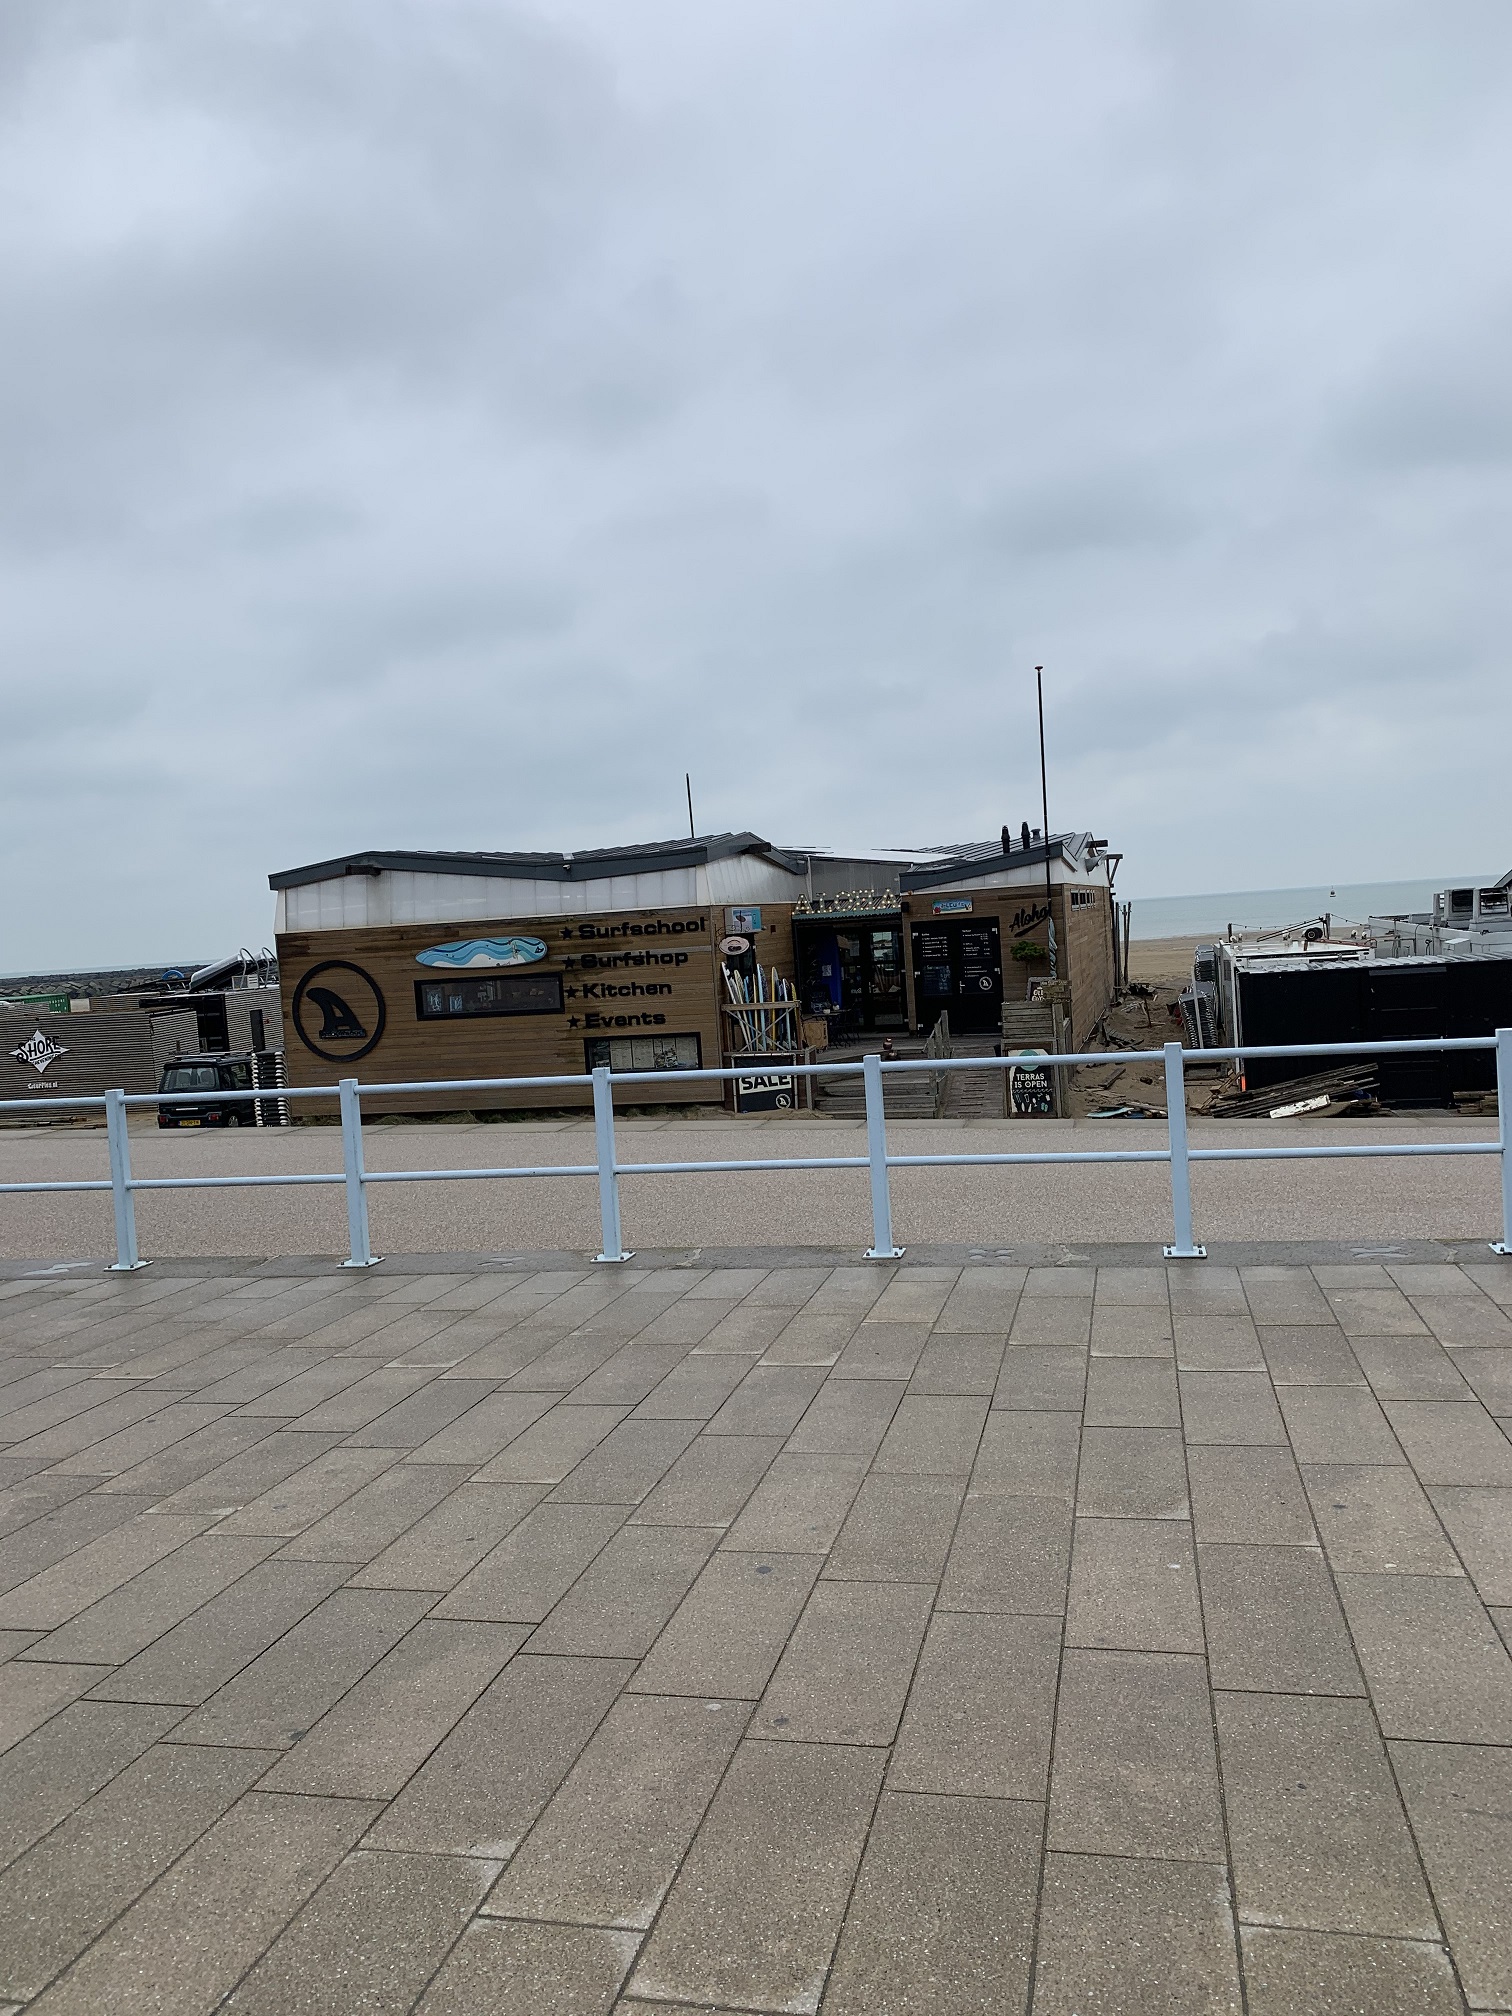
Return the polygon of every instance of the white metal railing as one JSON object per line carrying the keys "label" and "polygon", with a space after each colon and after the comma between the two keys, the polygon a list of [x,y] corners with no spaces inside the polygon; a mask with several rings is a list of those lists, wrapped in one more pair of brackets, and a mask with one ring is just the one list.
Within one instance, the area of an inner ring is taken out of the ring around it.
{"label": "white metal railing", "polygon": [[[574,1177],[598,1179],[602,1263],[623,1262],[632,1256],[623,1244],[619,1186],[622,1176],[839,1169],[867,1170],[873,1221],[867,1259],[897,1259],[903,1250],[894,1243],[889,1178],[891,1168],[1169,1163],[1174,1236],[1164,1256],[1191,1260],[1206,1257],[1193,1232],[1190,1167],[1193,1162],[1475,1155],[1500,1156],[1503,1227],[1492,1251],[1512,1254],[1512,1028],[1494,1036],[1325,1045],[1250,1046],[1189,1051],[1173,1040],[1158,1050],[1116,1053],[1121,1062],[1161,1062],[1165,1073],[1168,1139],[1165,1147],[921,1154],[889,1153],[883,1098],[883,1073],[1007,1070],[1013,1057],[926,1058],[883,1062],[875,1052],[856,1064],[784,1065],[784,1076],[861,1075],[865,1087],[866,1155],[626,1162],[617,1157],[613,1101],[616,1086],[668,1082],[667,1071],[616,1072],[601,1066],[589,1074],[362,1084],[350,1077],[333,1086],[283,1088],[281,1098],[339,1100],[344,1167],[338,1172],[141,1178],[131,1173],[127,1120],[128,1108],[203,1103],[205,1095],[107,1092],[70,1098],[0,1101],[3,1114],[104,1109],[111,1172],[107,1178],[0,1183],[0,1194],[111,1191],[118,1253],[111,1272],[141,1267],[133,1200],[142,1191],[320,1185],[344,1185],[350,1250],[343,1267],[373,1266],[368,1221],[368,1189],[379,1183]],[[1184,1065],[1269,1057],[1373,1056],[1488,1049],[1495,1050],[1499,1122],[1496,1140],[1416,1143],[1397,1142],[1193,1148],[1188,1139]],[[364,1167],[361,1096],[564,1088],[591,1086],[596,1156],[592,1163],[515,1167],[373,1171]],[[1048,1069],[1107,1064],[1109,1052],[1046,1056]],[[678,1083],[727,1081],[744,1074],[739,1068],[677,1072]],[[266,1091],[215,1091],[217,1105],[268,1096]]]}

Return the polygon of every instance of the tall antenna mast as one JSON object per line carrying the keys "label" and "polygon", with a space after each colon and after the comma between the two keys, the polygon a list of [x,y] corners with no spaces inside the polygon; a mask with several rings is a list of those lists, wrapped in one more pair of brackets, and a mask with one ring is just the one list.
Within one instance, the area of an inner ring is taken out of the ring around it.
{"label": "tall antenna mast", "polygon": [[[1050,914],[1047,926],[1047,936],[1053,942],[1053,906],[1045,742],[1042,681],[1043,666],[1036,665],[1036,681],[1038,712],[1040,767],[1041,769],[1043,837],[1045,848],[1045,873],[1047,910]],[[1055,977],[1055,959],[1051,955],[1051,977]]]}
{"label": "tall antenna mast", "polygon": [[685,779],[690,839],[696,837],[696,828],[694,820],[693,803],[691,789],[691,773],[685,773]]}

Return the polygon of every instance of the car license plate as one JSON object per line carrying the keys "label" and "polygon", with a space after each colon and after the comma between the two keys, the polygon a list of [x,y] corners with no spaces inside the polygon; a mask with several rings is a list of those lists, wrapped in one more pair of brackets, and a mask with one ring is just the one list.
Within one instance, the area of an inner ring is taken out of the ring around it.
{"label": "car license plate", "polygon": [[200,1118],[181,1118],[178,1123],[182,1127],[198,1127],[202,1124]]}

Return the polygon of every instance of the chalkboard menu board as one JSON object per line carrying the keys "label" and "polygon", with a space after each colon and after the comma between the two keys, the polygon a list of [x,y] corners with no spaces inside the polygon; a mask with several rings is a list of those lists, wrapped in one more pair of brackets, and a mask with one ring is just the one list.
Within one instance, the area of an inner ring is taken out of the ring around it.
{"label": "chalkboard menu board", "polygon": [[1055,1109],[1053,1075],[1048,1065],[1033,1061],[1048,1054],[1041,1051],[1025,1052],[1025,1061],[1012,1063],[1008,1073],[1009,1111],[1016,1116],[1052,1116]]}

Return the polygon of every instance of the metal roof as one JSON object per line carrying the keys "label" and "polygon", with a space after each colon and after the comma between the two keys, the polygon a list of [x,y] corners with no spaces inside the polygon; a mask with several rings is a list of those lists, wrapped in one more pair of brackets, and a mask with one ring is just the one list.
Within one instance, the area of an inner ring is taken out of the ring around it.
{"label": "metal roof", "polygon": [[577,852],[479,852],[367,850],[269,875],[269,887],[277,891],[352,875],[377,875],[393,871],[553,882],[583,882],[692,867],[743,854],[756,854],[796,875],[804,874],[804,859],[776,847],[753,832],[721,834]]}
{"label": "metal roof", "polygon": [[1045,865],[1048,860],[1061,859],[1078,868],[1092,842],[1089,833],[1068,833],[1051,836],[1047,844],[1015,845],[1005,854],[999,843],[964,843],[953,858],[900,874],[900,890],[906,893],[970,879],[974,876]]}

